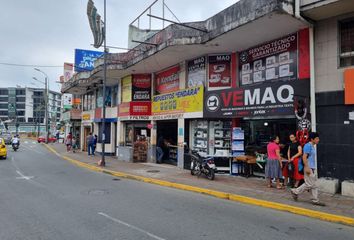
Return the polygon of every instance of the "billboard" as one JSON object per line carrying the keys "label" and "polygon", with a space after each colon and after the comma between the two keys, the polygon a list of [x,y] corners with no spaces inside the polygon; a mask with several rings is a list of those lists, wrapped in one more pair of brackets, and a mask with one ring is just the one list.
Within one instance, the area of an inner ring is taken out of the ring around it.
{"label": "billboard", "polygon": [[132,84],[132,101],[150,101],[151,99],[151,74],[135,74],[133,75]]}
{"label": "billboard", "polygon": [[77,49],[75,49],[75,71],[77,72],[90,71],[94,69],[94,61],[99,58],[103,55],[103,52],[87,50]]}
{"label": "billboard", "polygon": [[260,85],[246,86],[239,88],[228,89],[206,92],[204,100],[204,117],[211,118],[251,117],[274,116],[295,116],[294,109],[295,102],[300,99],[309,99],[309,81],[303,80],[296,80],[294,81],[281,81],[272,83],[268,82]]}
{"label": "billboard", "polygon": [[171,92],[179,90],[179,75],[180,67],[181,66],[177,65],[164,71],[163,71],[156,74],[156,93],[158,94],[162,94]]}
{"label": "billboard", "polygon": [[202,57],[196,58],[187,62],[187,87],[189,88],[198,86],[205,85],[206,73],[206,58],[207,57],[203,56]]}
{"label": "billboard", "polygon": [[121,86],[122,86],[121,91],[122,97],[121,97],[122,102],[130,102],[132,99],[132,77],[133,76],[129,75],[123,78],[122,77]]}
{"label": "billboard", "polygon": [[232,82],[231,81],[231,54],[220,54],[216,55],[212,55],[208,56],[208,87],[211,88],[226,88],[231,87]]}
{"label": "billboard", "polygon": [[68,94],[66,93],[62,95],[63,107],[65,109],[71,109],[72,107],[73,102],[72,98],[73,98],[72,94]]}
{"label": "billboard", "polygon": [[64,63],[64,68],[63,77],[64,77],[63,81],[66,82],[72,78],[73,74],[73,64],[71,63]]}
{"label": "billboard", "polygon": [[295,33],[267,43],[240,52],[239,57],[239,61],[240,85],[247,85],[261,83],[267,81],[290,80],[298,79],[298,72],[297,74],[298,64],[297,56],[298,44],[298,40],[297,33]]}

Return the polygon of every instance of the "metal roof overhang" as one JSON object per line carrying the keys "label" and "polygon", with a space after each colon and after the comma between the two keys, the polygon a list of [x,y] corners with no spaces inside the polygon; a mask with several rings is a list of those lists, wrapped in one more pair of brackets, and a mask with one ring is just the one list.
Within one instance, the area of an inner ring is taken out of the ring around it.
{"label": "metal roof overhang", "polygon": [[304,2],[301,7],[301,14],[306,17],[310,18],[312,20],[317,21],[329,18],[336,16],[343,15],[352,12],[354,12],[354,1],[352,0],[322,0],[320,1],[306,1],[309,3]]}
{"label": "metal roof overhang", "polygon": [[[160,71],[171,66],[190,59],[207,54],[235,52],[245,50],[249,48],[287,35],[309,26],[307,22],[290,14],[280,11],[276,11],[262,17],[237,27],[211,39],[207,39],[198,43],[191,41],[187,38],[181,39],[175,39],[167,45],[154,53],[140,60],[126,64],[126,66],[119,64],[108,65],[107,78],[107,85],[111,86],[119,83],[119,79],[127,75],[137,73],[151,73]],[[95,83],[98,83],[103,76],[102,65],[99,65],[93,72],[88,83],[78,84],[69,90],[70,93],[79,94],[86,91],[87,87]]]}

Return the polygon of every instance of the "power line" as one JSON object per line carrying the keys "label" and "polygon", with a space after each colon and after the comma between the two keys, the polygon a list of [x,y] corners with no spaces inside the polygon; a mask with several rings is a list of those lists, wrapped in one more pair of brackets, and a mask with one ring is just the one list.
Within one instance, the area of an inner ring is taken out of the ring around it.
{"label": "power line", "polygon": [[47,68],[54,67],[52,68],[56,67],[54,68],[59,67],[63,67],[63,65],[38,65],[24,64],[10,63],[4,62],[0,62],[0,65],[12,66],[25,67],[49,67]]}

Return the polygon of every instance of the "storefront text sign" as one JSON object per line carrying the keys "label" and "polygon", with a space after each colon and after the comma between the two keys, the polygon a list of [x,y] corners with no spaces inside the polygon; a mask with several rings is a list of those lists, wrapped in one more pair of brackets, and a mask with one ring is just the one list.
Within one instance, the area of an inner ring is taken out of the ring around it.
{"label": "storefront text sign", "polygon": [[204,117],[214,118],[215,117],[221,118],[236,117],[251,117],[274,116],[295,116],[294,102],[300,99],[309,98],[309,81],[305,80],[296,80],[291,81],[272,83],[265,83],[261,85],[244,87],[236,89],[230,89],[206,92],[204,100]]}
{"label": "storefront text sign", "polygon": [[151,114],[151,102],[131,102],[127,103],[123,103],[118,106],[118,116],[121,117],[133,116],[137,117],[142,116],[144,117],[152,115]]}
{"label": "storefront text sign", "polygon": [[89,50],[75,49],[75,71],[78,72],[87,71],[91,71],[94,67],[94,61],[103,55],[103,52],[93,51]]}
{"label": "storefront text sign", "polygon": [[298,71],[298,62],[297,58],[298,40],[297,33],[295,33],[267,43],[254,47],[239,53],[239,70],[240,76],[239,76],[241,85],[245,85],[261,83],[268,81],[289,80],[297,79]]}
{"label": "storefront text sign", "polygon": [[207,57],[204,56],[188,61],[187,66],[187,71],[188,69],[187,76],[187,84],[188,88],[199,86],[203,85],[204,86],[206,78],[206,58]]}
{"label": "storefront text sign", "polygon": [[151,74],[135,74],[133,75],[132,90],[132,100],[135,101],[150,101],[151,99]]}
{"label": "storefront text sign", "polygon": [[183,90],[167,94],[159,95],[153,97],[152,108],[152,115],[156,116],[160,115],[161,116],[166,115],[197,112],[203,112],[203,94],[204,90],[203,86],[197,86],[199,87],[190,88]]}
{"label": "storefront text sign", "polygon": [[172,67],[162,72],[157,73],[156,76],[156,87],[155,87],[157,94],[162,94],[177,91],[179,88],[179,73],[180,69],[179,65]]}
{"label": "storefront text sign", "polygon": [[82,119],[83,121],[87,121],[91,120],[91,115],[89,114],[82,114]]}
{"label": "storefront text sign", "polygon": [[132,99],[132,76],[130,75],[123,78],[122,79],[122,102],[130,102]]}
{"label": "storefront text sign", "polygon": [[208,87],[211,88],[224,88],[231,87],[231,54],[221,54],[217,55],[212,55],[208,56]]}

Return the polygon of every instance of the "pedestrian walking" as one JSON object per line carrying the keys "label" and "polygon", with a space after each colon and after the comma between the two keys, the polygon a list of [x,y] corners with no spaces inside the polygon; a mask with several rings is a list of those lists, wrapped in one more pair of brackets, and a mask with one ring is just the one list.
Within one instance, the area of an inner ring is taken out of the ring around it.
{"label": "pedestrian walking", "polygon": [[325,204],[319,201],[318,194],[317,178],[316,167],[315,158],[316,160],[316,151],[315,146],[319,143],[320,139],[318,133],[312,131],[309,135],[309,142],[305,144],[303,149],[302,162],[304,169],[304,183],[300,187],[291,189],[291,193],[294,200],[297,201],[298,199],[298,195],[304,192],[304,191],[311,190],[312,196],[312,204],[320,206],[325,206]]}
{"label": "pedestrian walking", "polygon": [[90,132],[86,139],[87,143],[87,145],[88,155],[89,155],[93,154],[94,150],[94,137],[91,132]]}
{"label": "pedestrian walking", "polygon": [[162,163],[162,160],[164,156],[165,141],[162,135],[158,138],[156,150],[157,163]]}
{"label": "pedestrian walking", "polygon": [[97,141],[98,137],[95,133],[93,143],[93,153],[91,154],[95,155],[95,151],[97,146]]}
{"label": "pedestrian walking", "polygon": [[[292,173],[292,177],[295,181],[294,187],[296,188],[298,187],[301,180],[303,180],[304,176],[299,171],[299,162],[302,155],[302,148],[300,144],[297,140],[295,136],[295,134],[290,134],[289,137],[291,142],[288,148],[288,154],[287,152],[288,159],[288,163],[293,169]],[[289,171],[289,166],[288,169]]]}
{"label": "pedestrian walking", "polygon": [[67,151],[68,153],[71,149],[72,143],[72,134],[70,131],[65,140],[65,143],[67,147]]}
{"label": "pedestrian walking", "polygon": [[72,150],[74,154],[77,147],[77,141],[76,137],[73,137],[72,140]]}
{"label": "pedestrian walking", "polygon": [[56,132],[56,142],[59,143],[60,133],[58,129]]}
{"label": "pedestrian walking", "polygon": [[278,189],[282,189],[282,187],[280,184],[280,179],[282,176],[282,165],[280,153],[279,141],[279,137],[277,136],[272,136],[271,140],[267,146],[267,151],[268,157],[265,168],[265,175],[268,182],[267,187],[271,188],[272,186],[272,179],[275,178],[276,180],[276,188]]}

